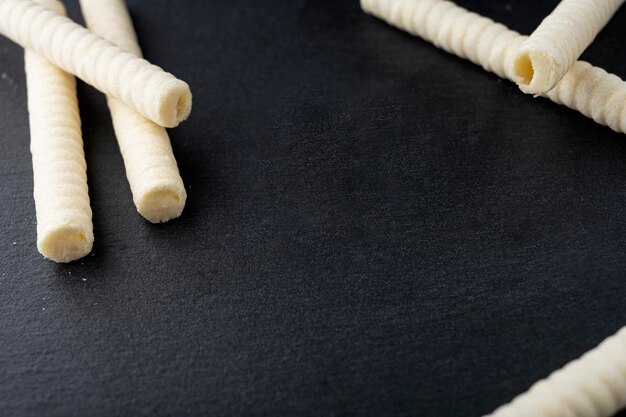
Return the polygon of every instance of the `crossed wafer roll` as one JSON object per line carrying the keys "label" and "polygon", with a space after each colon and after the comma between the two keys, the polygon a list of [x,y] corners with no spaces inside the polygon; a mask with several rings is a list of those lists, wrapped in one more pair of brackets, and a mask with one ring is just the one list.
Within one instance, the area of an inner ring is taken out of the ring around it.
{"label": "crossed wafer roll", "polygon": [[[522,44],[527,38],[501,24],[460,7],[450,1],[442,0],[361,0],[362,9],[367,12],[385,21],[389,24],[419,37],[446,51],[473,62],[503,78],[513,80],[511,61]],[[553,101],[578,111],[600,124],[608,126],[617,132],[626,133],[626,83],[618,77],[588,63],[583,61],[577,61],[556,86],[544,95]]]}
{"label": "crossed wafer roll", "polygon": [[108,95],[119,99],[139,113],[161,126],[168,127],[175,127],[189,116],[191,110],[192,98],[189,87],[186,83],[157,67],[95,34],[55,11],[39,4],[32,0],[0,0],[0,33],[27,49],[33,50],[60,68],[74,75]]}
{"label": "crossed wafer roll", "polygon": [[[626,406],[626,328],[604,341],[595,349],[534,385],[531,389],[495,411],[490,417],[609,417]],[[510,61],[526,38],[489,19],[468,11],[449,1],[441,0],[360,0],[365,11],[384,20],[390,24],[418,36],[455,55],[465,58],[502,77],[512,79]],[[564,104],[622,133],[626,133],[626,84],[621,79],[587,63],[578,61],[547,96],[555,102]]]}
{"label": "crossed wafer roll", "polygon": [[608,22],[625,0],[562,0],[552,13],[544,19],[538,27],[520,47],[511,63],[511,72],[513,81],[517,83],[522,91],[532,94],[544,94],[551,90],[561,80]]}
{"label": "crossed wafer roll", "polygon": [[[111,113],[115,131],[125,164],[127,177],[130,184],[134,202],[139,213],[151,222],[164,222],[180,216],[185,205],[187,195],[180,175],[167,132],[164,128],[147,119],[119,100],[108,95],[107,102]],[[95,33],[105,37],[122,48],[137,56],[142,55],[130,17],[124,0],[80,0],[81,8],[88,27]]]}

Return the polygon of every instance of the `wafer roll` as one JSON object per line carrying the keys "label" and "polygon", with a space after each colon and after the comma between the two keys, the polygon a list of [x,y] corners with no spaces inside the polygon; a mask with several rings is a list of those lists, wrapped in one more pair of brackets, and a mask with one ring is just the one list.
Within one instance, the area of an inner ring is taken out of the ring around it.
{"label": "wafer roll", "polygon": [[518,396],[509,403],[502,406],[486,417],[610,417],[626,406],[626,327],[607,339],[597,347],[553,373],[545,379],[536,383],[525,393]]}
{"label": "wafer roll", "polygon": [[562,0],[550,15],[546,17],[538,27],[520,47],[511,63],[512,67],[511,72],[513,80],[523,92],[537,95],[547,93],[561,80],[608,22],[625,0]]}
{"label": "wafer roll", "polygon": [[[526,37],[490,19],[468,11],[449,1],[443,0],[360,0],[363,10],[385,21],[389,24],[431,42],[441,49],[471,61],[503,78],[513,80],[511,61]],[[577,61],[557,86],[544,95],[555,102],[576,110],[600,124],[605,125],[618,132],[626,133],[626,83],[618,77],[583,61]]]}
{"label": "wafer roll", "polygon": [[147,118],[164,127],[175,127],[190,115],[192,98],[188,85],[160,68],[128,52],[79,25],[68,18],[31,0],[0,0],[0,33],[27,49],[33,50],[60,68],[76,76],[106,94],[119,99]]}
{"label": "wafer roll", "polygon": [[[128,180],[130,184],[134,202],[139,213],[148,220],[155,223],[167,221],[180,216],[185,205],[187,195],[183,184],[166,130],[136,112],[117,99],[108,95],[107,99],[112,118],[117,139],[123,156]],[[123,0],[80,0],[83,15],[89,29],[137,56],[142,55],[128,10]]]}
{"label": "wafer roll", "polygon": [[[91,209],[87,183],[86,168],[76,90],[75,78],[63,71],[32,51],[25,51],[25,67],[27,84],[34,185],[34,193],[37,221],[37,248],[42,255],[56,262],[69,262],[85,256],[91,251],[94,240]],[[55,0],[37,0],[42,4],[55,9],[59,13],[65,13],[62,4]]]}

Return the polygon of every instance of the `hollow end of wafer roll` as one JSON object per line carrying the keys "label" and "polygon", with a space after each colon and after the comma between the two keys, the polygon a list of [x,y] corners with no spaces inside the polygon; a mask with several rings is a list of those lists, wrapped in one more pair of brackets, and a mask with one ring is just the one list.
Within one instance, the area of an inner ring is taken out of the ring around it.
{"label": "hollow end of wafer roll", "polygon": [[510,73],[512,74],[513,80],[520,88],[524,93],[538,95],[546,93],[555,87],[559,80],[557,72],[558,64],[547,54],[543,52],[530,50],[520,49],[512,61]]}
{"label": "hollow end of wafer roll", "polygon": [[183,186],[179,184],[169,183],[158,183],[147,188],[136,201],[137,210],[144,218],[153,223],[163,223],[179,217],[182,213],[186,203],[187,195]]}
{"label": "hollow end of wafer roll", "polygon": [[55,262],[62,263],[67,263],[81,258],[89,254],[92,250],[94,238],[92,231],[88,231],[73,225],[63,225],[51,229],[39,234],[37,245],[39,252],[45,257]]}
{"label": "hollow end of wafer roll", "polygon": [[163,93],[159,114],[159,121],[162,126],[168,128],[173,128],[177,126],[188,118],[191,112],[192,104],[192,95],[188,84],[180,80],[174,79],[169,85],[162,89]]}

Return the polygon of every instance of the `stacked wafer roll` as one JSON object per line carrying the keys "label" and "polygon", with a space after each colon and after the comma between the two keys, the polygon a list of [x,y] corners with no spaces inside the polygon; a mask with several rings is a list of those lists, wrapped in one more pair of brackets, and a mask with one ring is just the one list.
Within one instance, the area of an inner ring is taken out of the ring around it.
{"label": "stacked wafer roll", "polygon": [[165,127],[176,126],[190,115],[192,99],[189,86],[169,73],[143,59],[126,5],[123,0],[82,0],[81,5],[87,22],[93,32],[66,18],[64,8],[58,0],[0,0],[0,33],[25,48],[25,67],[27,78],[34,180],[34,193],[37,215],[37,247],[44,256],[56,262],[67,262],[81,258],[91,251],[94,239],[77,97],[74,75],[106,94],[135,204],[139,213],[153,223],[165,222],[181,215],[187,196]]}
{"label": "stacked wafer roll", "polygon": [[546,18],[526,41],[519,47],[511,64],[511,72],[513,80],[519,85],[521,90],[527,93],[539,95],[547,93],[555,87],[560,80],[564,77],[584,51],[592,42],[600,31],[608,22],[625,0],[563,0],[551,14]]}
{"label": "stacked wafer roll", "polygon": [[[138,212],[152,223],[164,222],[177,217],[182,213],[187,196],[171,146],[169,137],[165,129],[140,114],[116,98],[108,96],[108,105],[110,109],[117,139],[124,159],[127,176]],[[120,47],[139,57],[142,55],[131,20],[124,0],[79,0],[88,27],[95,33],[105,36]]]}
{"label": "stacked wafer roll", "polygon": [[191,108],[191,93],[187,84],[168,73],[81,26],[59,13],[32,0],[0,0],[0,33],[27,49],[35,51],[63,70],[76,76],[106,94],[119,99],[147,118],[164,127],[175,127],[189,116]]}
{"label": "stacked wafer roll", "polygon": [[[445,50],[462,58],[468,59],[503,78],[515,80],[513,60],[524,43],[528,38],[490,19],[468,11],[449,1],[443,0],[361,0],[362,9],[367,12],[385,21],[389,24],[424,39]],[[626,83],[616,76],[582,61],[577,61],[553,89],[543,95],[555,102],[578,111],[600,124],[606,125],[618,132],[626,133]]]}
{"label": "stacked wafer roll", "polygon": [[[487,18],[466,10],[449,1],[441,0],[360,0],[364,11],[384,20],[388,23],[430,42],[442,49],[480,65],[486,70],[519,83],[522,91],[544,95],[557,103],[568,106],[619,132],[626,133],[626,83],[618,77],[585,62],[576,60],[624,0],[565,0],[529,39]],[[591,351],[535,384],[528,391],[498,409],[487,417],[608,417],[626,407],[626,327]]]}

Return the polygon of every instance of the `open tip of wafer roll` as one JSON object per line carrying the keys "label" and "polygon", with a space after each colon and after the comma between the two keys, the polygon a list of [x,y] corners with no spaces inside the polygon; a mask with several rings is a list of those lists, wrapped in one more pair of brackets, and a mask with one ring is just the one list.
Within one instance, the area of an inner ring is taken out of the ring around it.
{"label": "open tip of wafer roll", "polygon": [[37,244],[39,252],[45,257],[55,262],[66,263],[82,258],[91,252],[94,240],[93,233],[72,225],[59,226],[40,234]]}
{"label": "open tip of wafer roll", "polygon": [[162,125],[167,128],[173,128],[177,126],[188,118],[191,112],[192,104],[192,95],[189,86],[185,82],[178,80],[173,80],[169,87],[164,89],[164,94],[165,94],[159,117],[161,121],[163,121]]}
{"label": "open tip of wafer roll", "polygon": [[144,218],[153,223],[163,223],[176,218],[180,217],[185,206],[187,195],[185,189],[181,185],[175,184],[155,184],[144,191],[136,203],[137,210]]}
{"label": "open tip of wafer roll", "polygon": [[550,56],[542,52],[532,51],[528,51],[521,49],[515,56],[511,63],[511,72],[513,80],[520,88],[524,93],[538,95],[546,93],[556,86],[558,82],[557,75],[554,69],[557,64]]}

